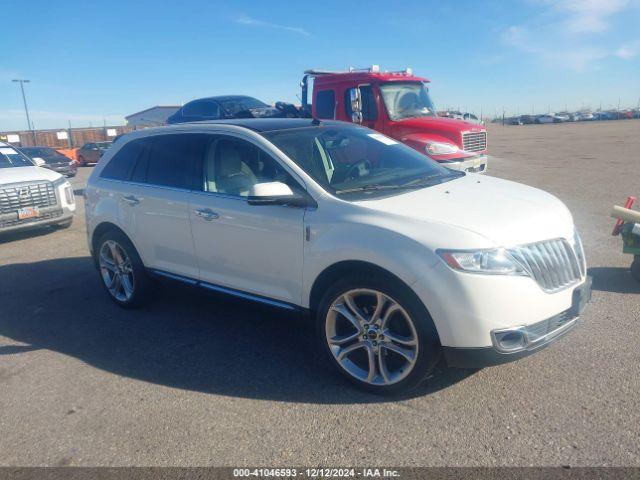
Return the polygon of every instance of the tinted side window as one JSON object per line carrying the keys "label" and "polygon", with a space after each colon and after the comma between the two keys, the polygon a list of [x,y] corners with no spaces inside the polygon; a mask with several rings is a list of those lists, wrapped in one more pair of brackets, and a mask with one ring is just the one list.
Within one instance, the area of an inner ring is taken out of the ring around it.
{"label": "tinted side window", "polygon": [[208,136],[203,134],[176,134],[152,137],[148,161],[146,177],[146,183],[156,185],[187,189],[198,188],[199,184],[196,171],[203,159]]}
{"label": "tinted side window", "polygon": [[209,101],[196,101],[187,104],[183,108],[183,112],[184,116],[216,117],[219,117],[219,107],[217,103]]}
{"label": "tinted side window", "polygon": [[144,149],[144,143],[143,139],[139,139],[130,142],[123,146],[109,162],[105,167],[101,173],[101,177],[116,180],[128,180],[132,169],[136,163],[141,154]]}
{"label": "tinted side window", "polygon": [[284,168],[274,159],[260,148],[246,141],[229,137],[213,137],[206,154],[202,172],[204,179],[204,191],[244,197],[248,195],[250,188],[257,183],[273,182],[277,181],[288,184],[293,190],[300,189],[299,185]]}
{"label": "tinted side window", "polygon": [[323,119],[331,119],[335,118],[335,92],[332,90],[325,90],[317,92],[316,97],[316,114],[318,118]]}
{"label": "tinted side window", "polygon": [[[378,111],[372,87],[368,85],[359,87],[361,94],[363,120],[374,121],[378,119]],[[347,89],[345,92],[345,111],[349,120],[351,117],[352,111],[351,107],[350,96],[351,89]]]}

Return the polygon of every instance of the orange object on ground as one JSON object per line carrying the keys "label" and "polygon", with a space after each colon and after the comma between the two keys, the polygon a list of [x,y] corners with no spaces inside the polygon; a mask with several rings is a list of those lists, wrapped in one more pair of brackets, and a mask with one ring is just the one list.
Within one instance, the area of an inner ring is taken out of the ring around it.
{"label": "orange object on ground", "polygon": [[[620,219],[618,219],[615,225],[613,230],[612,235],[615,236],[619,235],[622,227],[624,223],[624,221]],[[629,196],[626,201],[624,207],[625,208],[630,209],[633,205],[637,197]]]}

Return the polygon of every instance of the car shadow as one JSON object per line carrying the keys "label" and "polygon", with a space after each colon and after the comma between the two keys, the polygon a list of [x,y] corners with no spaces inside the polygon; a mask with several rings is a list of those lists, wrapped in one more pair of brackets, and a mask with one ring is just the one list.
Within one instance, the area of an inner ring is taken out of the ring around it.
{"label": "car shadow", "polygon": [[0,245],[5,243],[9,243],[18,241],[30,238],[48,235],[55,231],[55,228],[51,226],[35,226],[24,230],[20,230],[12,232],[0,233]]}
{"label": "car shadow", "polygon": [[[222,395],[285,401],[332,404],[385,402],[398,399],[371,395],[353,388],[331,369],[316,345],[313,324],[305,315],[286,313],[246,302],[233,300],[174,284],[162,285],[149,305],[139,310],[124,310],[112,303],[102,288],[90,257],[50,259],[34,263],[0,266],[0,334],[28,347],[15,348],[15,353],[36,349],[47,349],[77,358],[93,366],[115,374],[171,387]],[[411,393],[411,397],[434,393],[463,380],[475,372],[471,370],[444,370]]]}
{"label": "car shadow", "polygon": [[640,283],[632,277],[629,268],[617,267],[593,267],[588,269],[588,274],[593,277],[593,289],[599,291],[615,293],[640,293]]}

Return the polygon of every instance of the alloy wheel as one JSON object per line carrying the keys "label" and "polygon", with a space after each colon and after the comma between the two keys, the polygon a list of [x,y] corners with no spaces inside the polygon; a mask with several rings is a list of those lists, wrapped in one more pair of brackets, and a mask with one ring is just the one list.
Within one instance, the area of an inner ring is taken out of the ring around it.
{"label": "alloy wheel", "polygon": [[412,319],[405,309],[396,301],[389,296],[379,291],[371,289],[352,289],[338,296],[331,305],[327,313],[325,323],[326,340],[330,350],[338,364],[352,377],[368,384],[385,386],[394,384],[406,378],[415,366],[418,354],[419,345],[417,332]]}
{"label": "alloy wheel", "polygon": [[99,255],[99,263],[102,279],[110,294],[117,300],[121,302],[126,302],[130,300],[134,293],[135,282],[132,263],[124,248],[114,240],[107,240],[102,245]]}

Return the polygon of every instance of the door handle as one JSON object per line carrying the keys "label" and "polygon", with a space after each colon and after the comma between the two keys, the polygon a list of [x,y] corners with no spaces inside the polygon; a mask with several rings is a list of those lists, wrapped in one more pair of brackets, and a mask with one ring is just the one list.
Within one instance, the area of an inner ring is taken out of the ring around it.
{"label": "door handle", "polygon": [[130,195],[123,197],[123,200],[132,206],[138,205],[140,203],[140,199],[133,195]]}
{"label": "door handle", "polygon": [[195,210],[195,214],[203,219],[208,221],[219,218],[219,215],[211,210],[207,208],[203,209],[199,209]]}

